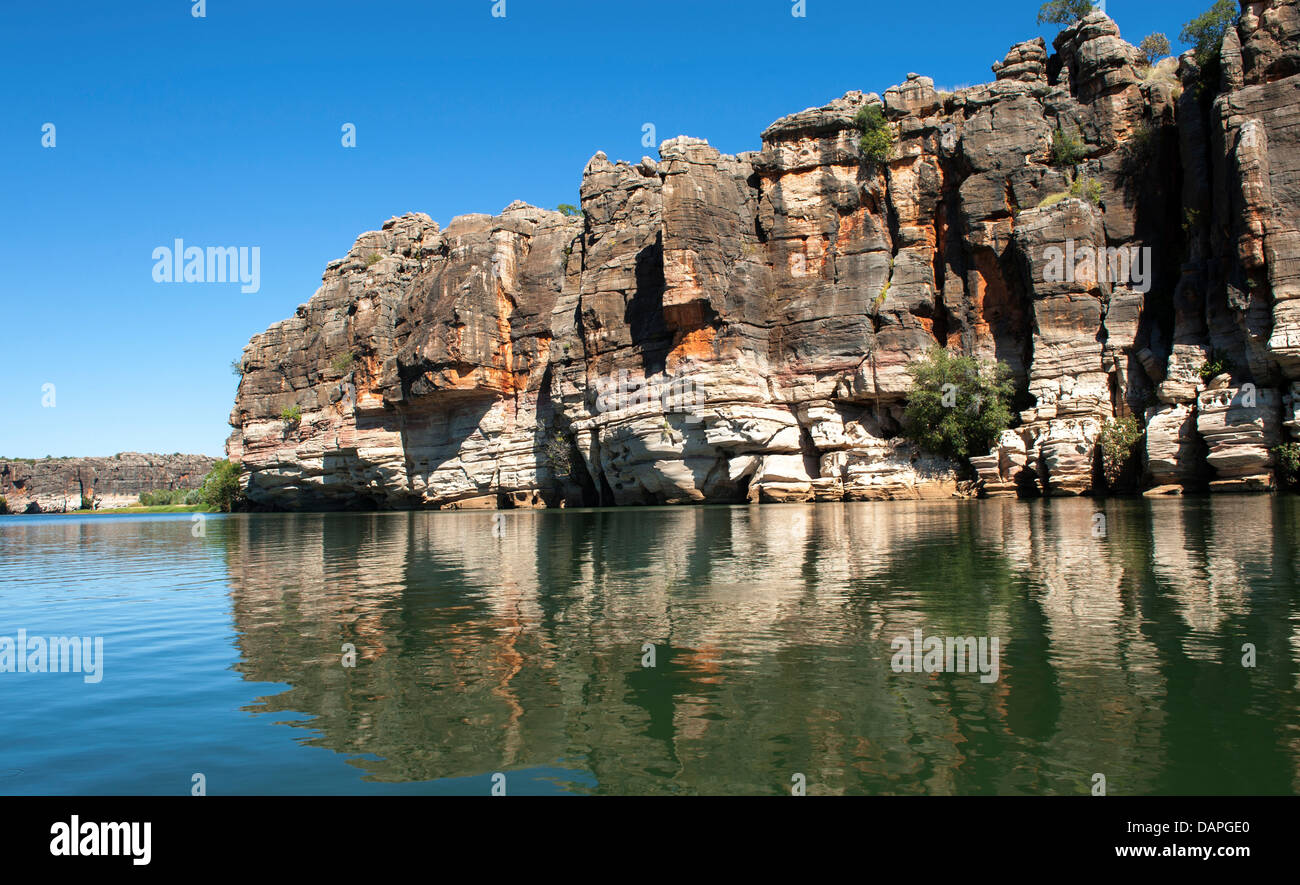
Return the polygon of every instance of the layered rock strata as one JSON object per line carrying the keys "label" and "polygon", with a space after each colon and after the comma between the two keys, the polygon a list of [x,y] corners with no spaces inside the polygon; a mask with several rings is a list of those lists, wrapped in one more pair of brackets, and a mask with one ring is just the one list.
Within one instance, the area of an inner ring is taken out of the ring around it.
{"label": "layered rock strata", "polygon": [[[1300,377],[1300,100],[1300,21],[1295,0],[1250,1],[1223,44],[1221,83],[1211,83],[1190,54],[1146,68],[1110,18],[1095,12],[1059,33],[1051,49],[1040,39],[1015,46],[993,67],[995,82],[942,95],[918,73],[880,95],[857,92],[776,121],[763,132],[760,150],[730,157],[700,139],[676,137],[635,164],[595,155],[582,174],[580,217],[513,203],[498,216],[461,216],[443,228],[421,213],[392,219],[329,266],[313,298],[246,347],[227,454],[244,465],[248,499],[262,507],[477,508],[760,501],[823,501],[992,495],[1079,495],[1098,489],[1097,437],[1108,422],[1133,415],[1146,425],[1146,485],[1162,491],[1266,489],[1271,480],[1274,445],[1297,432],[1295,384]],[[1017,421],[988,455],[972,459],[974,486],[960,466],[919,450],[899,433],[913,382],[907,366],[935,346],[1007,365],[1015,382]],[[858,147],[857,114],[869,105],[881,107],[894,135],[890,160],[871,163]],[[1214,358],[1231,367],[1224,387],[1211,393],[1200,369]],[[1076,157],[1062,158],[1061,137],[1077,140]]]}
{"label": "layered rock strata", "polygon": [[197,489],[216,461],[208,456],[140,454],[131,452],[104,458],[49,458],[37,460],[0,460],[0,495],[10,513],[58,513],[79,510],[84,500],[93,500],[100,509],[137,505],[140,494],[161,490]]}

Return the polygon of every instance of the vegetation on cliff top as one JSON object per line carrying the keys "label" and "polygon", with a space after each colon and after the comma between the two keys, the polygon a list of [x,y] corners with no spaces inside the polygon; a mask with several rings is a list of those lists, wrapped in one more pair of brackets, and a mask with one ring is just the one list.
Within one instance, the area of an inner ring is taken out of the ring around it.
{"label": "vegetation on cliff top", "polygon": [[868,105],[860,109],[856,115],[855,122],[861,135],[859,142],[859,146],[865,158],[870,162],[879,164],[889,161],[893,151],[893,132],[880,105]]}
{"label": "vegetation on cliff top", "polygon": [[1040,7],[1037,19],[1039,25],[1049,24],[1068,25],[1086,16],[1093,11],[1094,4],[1089,0],[1049,0]]}
{"label": "vegetation on cliff top", "polygon": [[[1233,0],[1218,0],[1205,12],[1183,25],[1179,40],[1192,47],[1197,65],[1202,69],[1198,88],[1202,96],[1211,96],[1216,92],[1220,79],[1220,55],[1222,43],[1227,30],[1235,24],[1239,15],[1238,3]],[[1042,25],[1051,24],[1066,27],[1082,19],[1094,11],[1104,11],[1089,0],[1048,0],[1038,9],[1037,24]],[[1172,54],[1172,47],[1167,36],[1161,32],[1155,32],[1144,38],[1137,47],[1148,72],[1154,70],[1158,61]]]}
{"label": "vegetation on cliff top", "polygon": [[1181,41],[1192,46],[1196,64],[1200,67],[1199,81],[1194,88],[1203,101],[1211,100],[1218,91],[1221,80],[1221,46],[1227,30],[1234,25],[1238,15],[1237,4],[1231,0],[1218,0],[1209,10],[1184,25],[1180,35]]}
{"label": "vegetation on cliff top", "polygon": [[[1180,40],[1194,49],[1198,63],[1203,67],[1217,59],[1225,33],[1237,20],[1239,13],[1238,4],[1232,0],[1217,0],[1208,10],[1185,24],[1180,32]],[[1041,26],[1048,24],[1067,26],[1082,19],[1094,11],[1104,11],[1090,0],[1049,0],[1040,6],[1036,22]],[[1173,50],[1165,33],[1155,32],[1142,40],[1138,47],[1149,66],[1153,66],[1158,60],[1169,55]]]}
{"label": "vegetation on cliff top", "polygon": [[1004,363],[993,364],[970,355],[954,356],[945,349],[936,347],[923,358],[912,363],[907,370],[915,383],[904,413],[903,429],[905,437],[928,451],[956,460],[966,461],[972,456],[985,454],[1012,423],[1011,403],[1014,393],[1010,368]]}
{"label": "vegetation on cliff top", "polygon": [[1181,41],[1192,46],[1198,63],[1203,67],[1217,62],[1223,40],[1228,28],[1234,24],[1239,14],[1238,5],[1232,0],[1217,0],[1209,10],[1184,25],[1180,35]]}
{"label": "vegetation on cliff top", "polygon": [[1142,54],[1148,68],[1155,66],[1157,62],[1171,54],[1172,47],[1165,33],[1157,32],[1146,36],[1137,47]]}

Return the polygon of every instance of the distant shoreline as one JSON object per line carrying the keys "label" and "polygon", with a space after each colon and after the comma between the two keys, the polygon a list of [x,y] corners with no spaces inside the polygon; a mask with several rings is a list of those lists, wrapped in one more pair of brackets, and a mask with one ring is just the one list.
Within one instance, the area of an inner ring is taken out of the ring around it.
{"label": "distant shoreline", "polygon": [[29,513],[11,513],[0,515],[0,519],[6,516],[103,516],[126,515],[170,514],[183,513],[216,513],[201,505],[162,505],[158,506],[146,506],[90,510],[44,511],[40,511]]}
{"label": "distant shoreline", "polygon": [[1292,496],[1278,492],[1231,492],[1213,493],[1202,490],[1175,495],[1118,494],[1105,496],[1085,495],[1023,498],[1012,496],[955,496],[951,498],[908,498],[849,501],[769,502],[711,502],[691,504],[651,504],[575,507],[476,509],[438,508],[413,508],[358,510],[334,509],[259,509],[226,511],[210,509],[200,505],[177,505],[1,514],[0,519],[16,517],[174,515],[198,513],[208,515],[346,515],[363,516],[409,514],[459,514],[474,515],[540,513],[565,514],[603,512],[658,510],[666,511],[746,508],[777,509],[831,505],[843,506],[869,504],[927,504],[937,506],[987,503],[996,501],[1017,503],[1025,505],[1086,500],[1093,502],[1100,511],[1109,502],[1168,501],[1205,502],[1229,498],[1283,500]]}

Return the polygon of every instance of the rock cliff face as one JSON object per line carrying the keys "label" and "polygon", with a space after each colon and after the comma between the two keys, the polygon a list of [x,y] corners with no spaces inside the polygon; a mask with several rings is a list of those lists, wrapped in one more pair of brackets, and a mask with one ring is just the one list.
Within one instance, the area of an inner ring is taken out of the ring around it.
{"label": "rock cliff face", "polygon": [[0,496],[5,499],[7,509],[13,513],[69,512],[80,509],[83,497],[93,498],[99,507],[109,508],[129,506],[138,503],[140,494],[151,491],[198,488],[216,460],[207,456],[122,453],[108,458],[51,459],[15,461],[0,460]]}
{"label": "rock cliff face", "polygon": [[[461,216],[444,229],[421,213],[392,219],[327,268],[321,289],[292,317],[253,339],[245,351],[227,454],[244,465],[249,500],[267,507],[479,508],[746,501],[858,500],[963,495],[1077,495],[1094,490],[1097,438],[1106,421],[1134,414],[1147,425],[1148,484],[1159,490],[1267,488],[1274,444],[1296,435],[1300,345],[1300,22],[1296,0],[1249,1],[1223,44],[1221,83],[1211,83],[1190,54],[1145,70],[1110,18],[1096,12],[1061,32],[1050,51],[1041,39],[1017,45],[994,67],[995,82],[943,95],[916,73],[880,96],[858,92],[779,120],[762,133],[762,150],[731,157],[692,137],[667,140],[655,160],[615,163],[599,152],[583,171],[580,218],[514,203],[498,216]],[[1016,381],[1018,421],[988,456],[973,459],[975,482],[965,482],[959,467],[914,448],[898,435],[912,381],[906,366],[934,346],[1007,363]],[[855,116],[865,105],[880,105],[894,133],[892,159],[872,164],[860,152]],[[1052,144],[1057,129],[1082,141],[1078,164],[1060,165]],[[1232,368],[1210,390],[1199,370],[1214,357]],[[1100,184],[1100,201],[1086,199],[1088,181]]]}

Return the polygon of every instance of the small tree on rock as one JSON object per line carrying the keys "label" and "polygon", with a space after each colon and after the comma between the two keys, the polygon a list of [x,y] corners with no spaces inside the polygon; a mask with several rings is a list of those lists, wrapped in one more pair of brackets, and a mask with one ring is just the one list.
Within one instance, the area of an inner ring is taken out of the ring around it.
{"label": "small tree on rock", "polygon": [[1094,10],[1093,3],[1089,0],[1050,0],[1040,7],[1037,21],[1039,25],[1049,24],[1068,25],[1084,17]]}
{"label": "small tree on rock", "polygon": [[1102,472],[1107,487],[1111,492],[1124,487],[1126,479],[1131,480],[1138,463],[1138,446],[1145,434],[1144,429],[1135,417],[1130,416],[1106,423],[1099,438],[1102,457]]}
{"label": "small tree on rock", "polygon": [[1218,0],[1211,8],[1201,15],[1184,25],[1179,38],[1194,49],[1197,62],[1203,67],[1212,62],[1217,61],[1224,36],[1228,28],[1234,24],[1238,16],[1238,6],[1234,0]]}
{"label": "small tree on rock", "polygon": [[938,346],[906,369],[914,383],[904,414],[903,429],[906,437],[926,450],[952,459],[964,461],[987,452],[1012,422],[1011,404],[1014,393],[1011,369],[1004,363],[988,363],[969,355],[956,356]]}
{"label": "small tree on rock", "polygon": [[212,511],[229,512],[240,497],[240,476],[241,468],[238,462],[226,460],[218,460],[205,478],[200,490],[202,503]]}
{"label": "small tree on rock", "polygon": [[1147,36],[1141,42],[1138,47],[1148,67],[1152,67],[1162,59],[1168,57],[1172,51],[1170,43],[1165,34],[1157,32]]}

